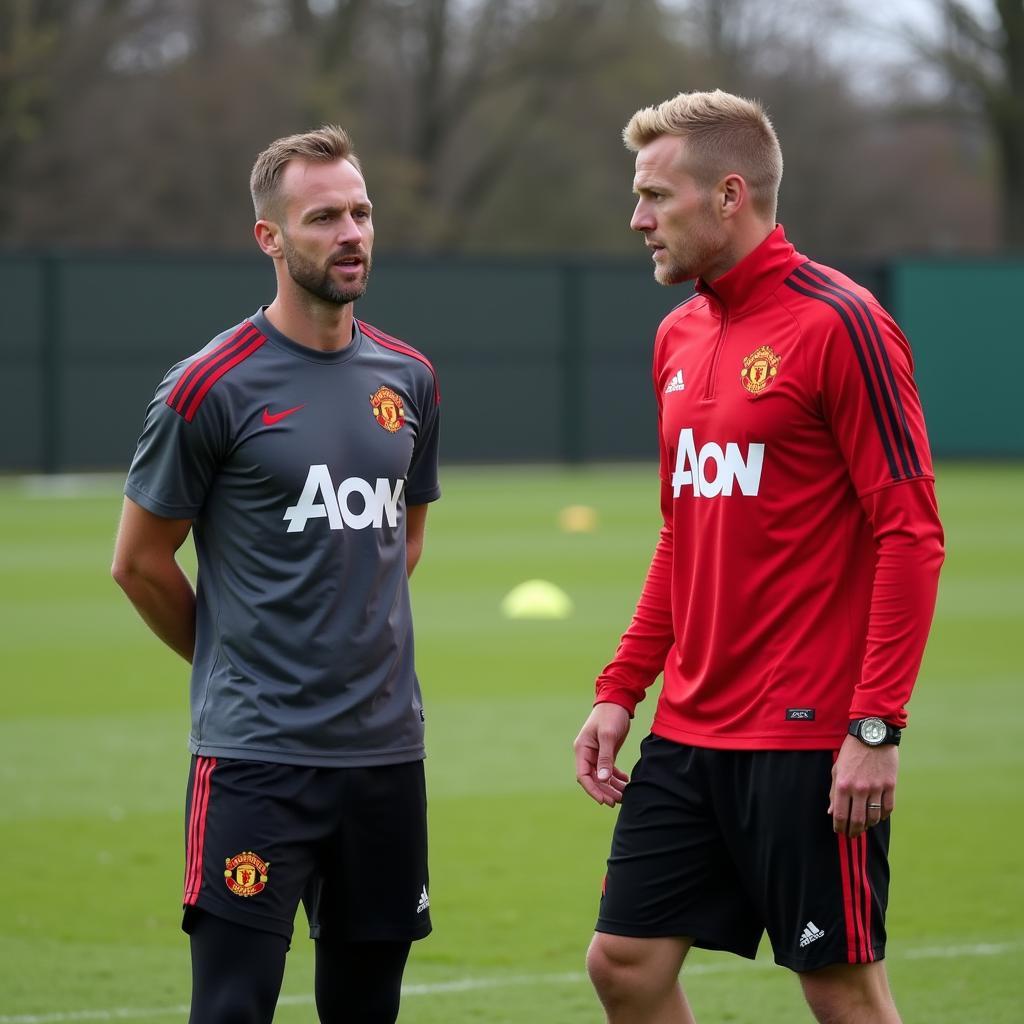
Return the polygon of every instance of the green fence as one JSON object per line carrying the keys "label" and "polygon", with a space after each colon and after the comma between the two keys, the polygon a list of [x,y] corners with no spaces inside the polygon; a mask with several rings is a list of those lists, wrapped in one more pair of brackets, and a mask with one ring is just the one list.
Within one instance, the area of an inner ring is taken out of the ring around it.
{"label": "green fence", "polygon": [[[379,259],[358,315],[424,350],[439,369],[444,409],[444,456],[447,461],[570,461],[655,458],[656,442],[649,367],[652,340],[658,321],[687,293],[655,285],[647,262],[640,256],[620,261],[485,260],[447,257]],[[146,404],[165,369],[273,297],[270,263],[260,256],[0,253],[0,366],[6,399],[0,407],[0,471],[60,471],[125,468],[134,449]],[[1024,433],[1014,423],[1017,368],[1011,350],[1022,339],[1013,297],[1024,292],[1024,263],[981,265],[906,263],[887,268],[843,268],[887,303],[911,337],[935,451],[941,455],[1024,455]]]}
{"label": "green fence", "polygon": [[893,265],[890,278],[892,309],[914,347],[916,371],[934,451],[944,456],[1024,456],[1024,430],[1021,411],[1022,347],[1024,343],[1024,260],[983,262],[909,261]]}
{"label": "green fence", "polygon": [[[369,293],[359,304],[359,316],[423,349],[438,368],[444,404],[444,453],[447,460],[568,460],[644,457],[654,450],[654,408],[649,386],[649,352],[659,317],[685,296],[654,285],[642,258],[628,265],[533,261],[472,261],[447,258],[378,260]],[[8,397],[0,408],[0,471],[51,471],[125,467],[132,454],[149,397],[168,367],[273,297],[273,275],[265,258],[107,255],[0,255],[0,368]]]}

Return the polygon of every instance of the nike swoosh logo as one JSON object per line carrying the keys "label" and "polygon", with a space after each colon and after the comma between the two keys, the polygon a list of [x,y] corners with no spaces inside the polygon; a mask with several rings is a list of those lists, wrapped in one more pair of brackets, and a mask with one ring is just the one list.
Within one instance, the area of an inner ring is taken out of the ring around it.
{"label": "nike swoosh logo", "polygon": [[262,414],[262,420],[265,426],[272,426],[294,413],[304,408],[304,404],[278,413],[270,413],[269,407],[265,408]]}

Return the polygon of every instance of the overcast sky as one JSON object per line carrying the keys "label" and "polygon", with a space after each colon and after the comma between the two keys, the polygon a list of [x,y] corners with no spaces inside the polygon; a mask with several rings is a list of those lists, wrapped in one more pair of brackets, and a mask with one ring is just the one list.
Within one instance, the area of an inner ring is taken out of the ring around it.
{"label": "overcast sky", "polygon": [[[863,28],[845,28],[829,34],[829,48],[846,66],[859,68],[861,73],[850,76],[860,89],[869,94],[884,84],[884,75],[870,73],[869,68],[905,67],[910,63],[915,63],[912,47],[907,40],[907,32],[920,33],[929,38],[937,38],[941,31],[941,0],[886,0],[883,9],[873,9],[867,5],[857,5],[863,12]],[[967,6],[976,11],[985,24],[994,20],[993,0],[965,0]],[[938,77],[922,70],[914,77],[921,86],[930,90],[940,88]]]}

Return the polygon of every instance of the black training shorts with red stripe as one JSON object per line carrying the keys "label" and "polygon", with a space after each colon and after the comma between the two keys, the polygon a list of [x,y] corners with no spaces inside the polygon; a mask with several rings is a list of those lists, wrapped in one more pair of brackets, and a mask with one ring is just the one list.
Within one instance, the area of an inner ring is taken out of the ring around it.
{"label": "black training shorts with red stripe", "polygon": [[641,744],[641,756],[627,785],[614,833],[597,927],[598,932],[637,937],[691,936],[696,946],[754,958],[764,930],[768,932],[776,962],[799,973],[838,963],[866,963],[884,958],[889,875],[888,854],[890,827],[887,820],[854,839],[834,833],[828,809],[834,751],[731,751],[688,746],[650,735]]}
{"label": "black training shorts with red stripe", "polygon": [[427,862],[426,794],[422,761],[350,768],[299,766],[243,760],[193,756],[186,807],[186,856],[183,929],[190,932],[197,908],[239,924],[291,938],[299,901],[305,905],[312,938],[346,942],[415,941],[431,932]]}

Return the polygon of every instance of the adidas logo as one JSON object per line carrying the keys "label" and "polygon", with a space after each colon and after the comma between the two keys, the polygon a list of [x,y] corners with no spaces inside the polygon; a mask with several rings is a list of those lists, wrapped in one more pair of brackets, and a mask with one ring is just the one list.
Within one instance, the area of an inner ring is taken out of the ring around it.
{"label": "adidas logo", "polygon": [[803,930],[799,943],[801,948],[805,947],[824,936],[825,932],[816,926],[813,921],[809,921]]}
{"label": "adidas logo", "polygon": [[679,370],[671,379],[666,386],[663,393],[669,393],[681,391],[685,389],[682,370]]}
{"label": "adidas logo", "polygon": [[419,914],[428,909],[430,904],[426,886],[424,884],[419,900],[416,913]]}

